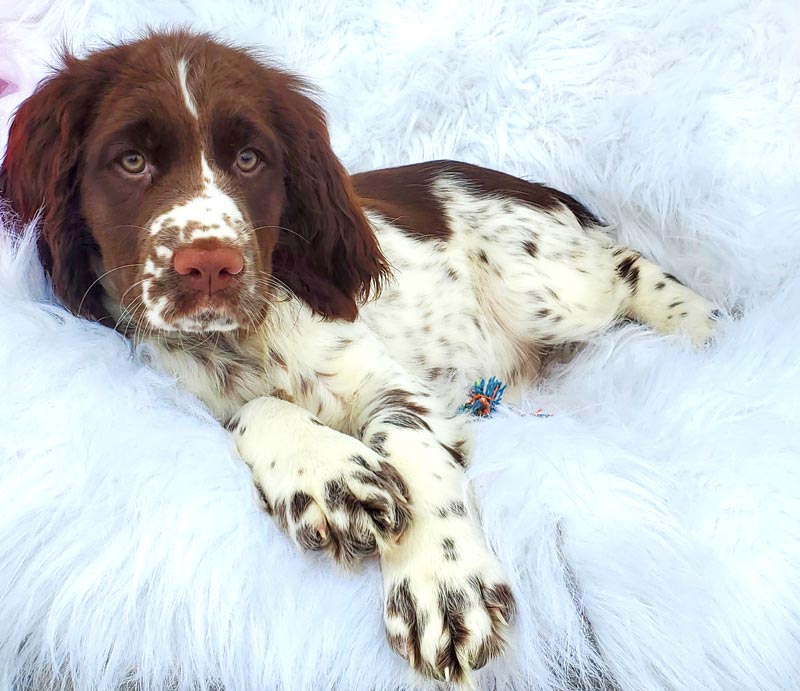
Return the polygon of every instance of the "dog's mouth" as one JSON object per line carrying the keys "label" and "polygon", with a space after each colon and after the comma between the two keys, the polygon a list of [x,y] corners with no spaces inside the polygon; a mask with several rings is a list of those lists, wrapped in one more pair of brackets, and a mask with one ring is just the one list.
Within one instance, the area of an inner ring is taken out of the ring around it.
{"label": "dog's mouth", "polygon": [[150,254],[137,271],[104,271],[104,267],[98,267],[99,275],[106,277],[100,282],[106,293],[105,306],[115,322],[114,327],[138,340],[149,336],[167,339],[184,335],[196,335],[249,331],[264,320],[270,303],[274,301],[272,281],[266,279],[254,252],[245,250],[241,262],[235,265],[222,259],[209,267],[203,255],[191,257],[187,266],[175,265],[171,253],[165,253],[161,261],[154,260],[155,253]]}
{"label": "dog's mouth", "polygon": [[262,291],[256,290],[255,283],[242,275],[223,290],[210,294],[195,290],[187,290],[169,282],[146,278],[141,280],[139,293],[120,307],[117,326],[122,326],[124,331],[134,333],[140,336],[152,335],[171,336],[223,333],[253,328],[264,319],[270,297]]}
{"label": "dog's mouth", "polygon": [[202,307],[193,313],[173,319],[171,325],[175,331],[190,333],[202,333],[225,332],[238,330],[244,322],[243,316],[240,311],[224,307]]}
{"label": "dog's mouth", "polygon": [[247,300],[242,296],[243,290],[226,289],[226,295],[179,295],[153,305],[151,309],[145,311],[144,316],[150,326],[159,331],[197,334],[202,333],[229,332],[254,326],[264,311],[266,301],[261,298]]}
{"label": "dog's mouth", "polygon": [[257,254],[250,248],[209,240],[202,241],[167,252],[151,252],[135,282],[139,288],[125,295],[123,308],[130,316],[130,321],[141,335],[179,336],[183,334],[209,334],[249,330],[263,320],[270,297],[261,287],[259,277],[261,272]]}

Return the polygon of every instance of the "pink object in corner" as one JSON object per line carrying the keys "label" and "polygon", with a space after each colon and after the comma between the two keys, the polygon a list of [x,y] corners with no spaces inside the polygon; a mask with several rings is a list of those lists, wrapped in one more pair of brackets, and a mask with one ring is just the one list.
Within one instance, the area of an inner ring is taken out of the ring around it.
{"label": "pink object in corner", "polygon": [[7,95],[16,91],[17,89],[17,85],[2,78],[0,78],[0,97]]}

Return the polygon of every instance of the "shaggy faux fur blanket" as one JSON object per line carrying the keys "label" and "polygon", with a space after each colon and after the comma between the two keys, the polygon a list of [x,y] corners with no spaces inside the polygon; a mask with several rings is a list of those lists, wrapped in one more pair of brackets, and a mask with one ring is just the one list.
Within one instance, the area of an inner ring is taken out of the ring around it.
{"label": "shaggy faux fur blanket", "polygon": [[[79,52],[152,26],[188,25],[269,49],[277,61],[312,78],[329,113],[335,148],[352,171],[442,157],[466,160],[553,184],[574,194],[607,219],[619,220],[618,235],[739,317],[722,324],[716,344],[700,353],[631,324],[601,337],[529,392],[526,409],[551,412],[546,419],[506,413],[475,425],[478,440],[470,473],[487,533],[508,573],[520,604],[510,655],[475,675],[480,689],[776,690],[800,688],[800,130],[799,9],[795,0],[680,0],[662,3],[645,0],[364,0],[268,2],[75,0],[6,2],[0,8],[0,146],[4,146],[8,117],[46,71],[62,38]],[[4,230],[0,258],[0,689],[40,689],[69,683],[76,691],[225,689],[229,691],[422,689],[384,642],[377,564],[351,575],[295,550],[256,506],[248,476],[223,429],[115,333],[69,315],[52,301],[30,239],[15,244]]]}

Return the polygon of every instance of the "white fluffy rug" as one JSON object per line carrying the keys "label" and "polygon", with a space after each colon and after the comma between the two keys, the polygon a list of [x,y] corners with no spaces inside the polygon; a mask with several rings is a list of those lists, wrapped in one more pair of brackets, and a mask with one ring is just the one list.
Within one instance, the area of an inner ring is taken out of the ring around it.
{"label": "white fluffy rug", "polygon": [[[742,317],[723,325],[716,346],[700,354],[632,325],[609,334],[532,391],[527,406],[556,413],[548,419],[501,416],[481,424],[471,471],[487,531],[511,578],[520,603],[512,655],[475,676],[481,689],[776,690],[800,689],[800,127],[800,8],[796,1],[478,0],[231,2],[188,0],[4,2],[0,8],[0,146],[4,146],[7,117],[43,74],[61,36],[77,49],[130,35],[146,25],[188,24],[270,49],[278,60],[315,80],[329,111],[335,147],[352,171],[445,156],[467,160],[558,185],[620,224],[621,237]],[[376,564],[353,576],[294,551],[253,502],[248,475],[221,429],[167,379],[138,363],[121,337],[53,307],[29,242],[16,253],[6,238],[0,246],[0,640],[0,689],[42,689],[55,671],[78,691],[189,689],[388,691],[418,684],[384,642]]]}

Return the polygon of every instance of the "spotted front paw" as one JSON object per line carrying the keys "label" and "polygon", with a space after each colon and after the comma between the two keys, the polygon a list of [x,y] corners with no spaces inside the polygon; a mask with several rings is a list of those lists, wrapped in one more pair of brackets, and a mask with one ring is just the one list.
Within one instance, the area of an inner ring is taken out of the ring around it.
{"label": "spotted front paw", "polygon": [[443,681],[462,682],[468,679],[470,670],[477,670],[504,651],[506,630],[515,608],[513,596],[494,557],[489,551],[478,528],[466,517],[453,517],[420,525],[416,523],[398,548],[382,558],[385,587],[385,621],[388,640],[392,648],[422,675]]}
{"label": "spotted front paw", "polygon": [[325,426],[305,410],[284,401],[270,398],[259,398],[245,405],[229,426],[241,457],[251,468],[255,484],[267,512],[273,516],[280,527],[302,548],[312,550],[328,550],[337,561],[345,565],[382,551],[395,544],[406,528],[410,519],[408,491],[405,483],[395,469],[383,461],[380,456],[356,439]]}

